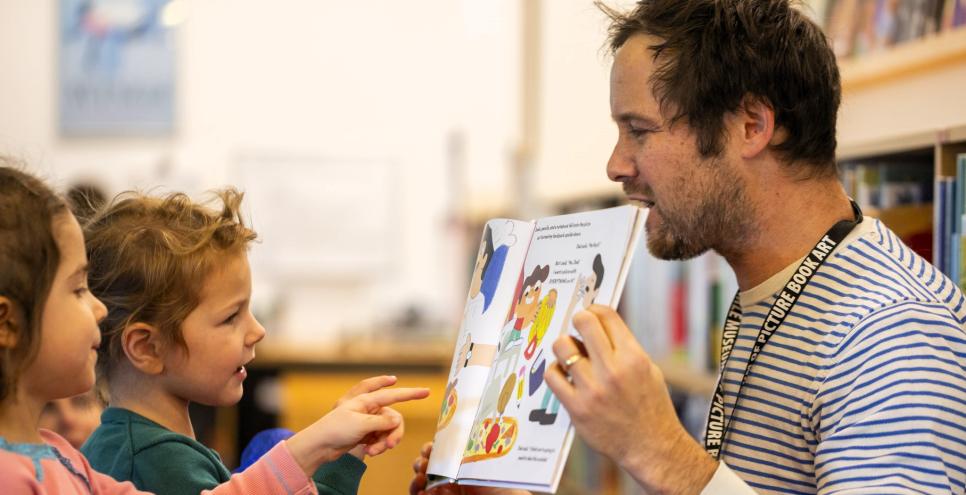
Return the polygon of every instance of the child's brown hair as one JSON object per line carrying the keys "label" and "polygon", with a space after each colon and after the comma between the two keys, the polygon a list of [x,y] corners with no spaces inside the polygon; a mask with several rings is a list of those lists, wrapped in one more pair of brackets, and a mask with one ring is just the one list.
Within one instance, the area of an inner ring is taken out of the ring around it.
{"label": "child's brown hair", "polygon": [[[7,310],[20,313],[23,328],[14,328],[16,345],[0,346],[0,401],[14,394],[19,375],[34,358],[39,347],[41,315],[60,262],[60,253],[54,237],[53,222],[58,215],[68,213],[66,203],[39,179],[22,171],[24,165],[10,158],[0,156],[0,295],[10,300],[14,307]],[[9,317],[8,322],[16,321]]]}
{"label": "child's brown hair", "polygon": [[91,292],[106,305],[109,311],[108,317],[101,323],[102,342],[97,366],[99,377],[108,378],[115,364],[122,358],[121,334],[128,325],[138,322],[150,324],[159,329],[166,344],[174,344],[187,351],[180,328],[188,314],[198,306],[205,278],[225,255],[241,252],[256,238],[256,233],[245,224],[239,208],[244,195],[232,188],[214,192],[221,206],[214,209],[192,201],[186,194],[173,193],[161,198],[131,192],[123,194],[95,215],[85,226],[85,236],[89,261],[89,281]]}

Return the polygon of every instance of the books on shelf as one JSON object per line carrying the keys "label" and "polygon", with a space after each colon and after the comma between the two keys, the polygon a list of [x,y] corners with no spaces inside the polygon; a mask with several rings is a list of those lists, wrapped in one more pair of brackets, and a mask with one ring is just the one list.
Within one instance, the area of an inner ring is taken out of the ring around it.
{"label": "books on shelf", "polygon": [[935,252],[934,265],[966,291],[966,154],[959,154],[956,158],[955,177],[937,177],[935,182],[936,198],[934,213],[935,232],[934,236]]}
{"label": "books on shelf", "polygon": [[930,216],[934,195],[939,193],[933,181],[932,156],[917,155],[909,157],[857,161],[840,164],[841,179],[847,195],[855,199],[867,214],[879,218],[887,225],[915,251],[927,259],[933,259],[934,233],[933,224],[938,225]]}
{"label": "books on shelf", "polygon": [[929,36],[943,29],[951,29],[965,22],[957,16],[963,8],[961,0],[829,0],[825,2],[812,2],[824,9],[824,28],[832,43],[833,50],[839,58],[865,55],[882,51],[894,45]]}
{"label": "books on shelf", "polygon": [[945,31],[958,28],[962,26],[966,26],[966,0],[946,0],[944,5],[942,25],[942,30]]}
{"label": "books on shelf", "polygon": [[476,261],[434,439],[434,447],[427,470],[431,486],[450,481],[463,484],[522,488],[547,492],[555,492],[574,436],[569,417],[542,378],[555,360],[551,345],[560,334],[573,333],[572,315],[593,303],[617,306],[638,238],[643,227],[644,212],[635,206],[626,206],[526,221],[499,219],[486,222]]}

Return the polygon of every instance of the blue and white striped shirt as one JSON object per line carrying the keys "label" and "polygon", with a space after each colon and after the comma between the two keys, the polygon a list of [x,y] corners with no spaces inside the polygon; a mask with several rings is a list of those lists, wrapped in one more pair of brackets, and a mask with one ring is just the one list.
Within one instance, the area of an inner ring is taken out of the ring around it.
{"label": "blue and white striped shirt", "polygon": [[743,316],[740,331],[723,378],[728,432],[721,459],[750,486],[763,493],[875,493],[964,493],[966,475],[966,299],[957,286],[912,251],[878,220],[867,217],[839,246],[802,293],[794,309],[763,350],[748,376],[736,412],[735,401],[744,367],[763,320],[782,285],[796,269],[798,262],[759,286],[741,294]]}

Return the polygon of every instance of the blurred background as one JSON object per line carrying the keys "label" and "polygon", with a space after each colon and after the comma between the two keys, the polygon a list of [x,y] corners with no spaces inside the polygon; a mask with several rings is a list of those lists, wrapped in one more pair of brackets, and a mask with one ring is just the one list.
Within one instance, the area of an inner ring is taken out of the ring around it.
{"label": "blurred background", "polygon": [[[402,408],[408,422],[406,442],[389,454],[370,460],[361,493],[400,493],[409,485],[409,466],[420,445],[431,438],[483,222],[497,215],[525,219],[622,203],[620,188],[607,181],[604,168],[616,135],[608,107],[609,56],[604,48],[606,20],[590,0],[365,0],[0,0],[0,153],[17,157],[61,189],[97,189],[108,198],[123,190],[184,191],[201,200],[205,191],[230,185],[246,190],[246,211],[261,239],[251,252],[256,313],[270,333],[260,347],[241,403],[233,409],[195,411],[202,439],[219,450],[230,468],[253,433],[275,425],[299,429],[323,414],[352,383],[371,374],[395,373],[405,385],[431,385],[435,398]],[[840,170],[849,193],[957,281],[961,277],[966,131],[966,4],[958,0],[830,0],[808,2],[802,7],[825,28],[841,61],[844,94],[839,126]],[[637,254],[621,309],[649,351],[662,362],[682,417],[697,433],[715,377],[717,332],[735,285],[727,266],[712,254],[684,263],[657,262],[643,251]],[[572,452],[562,493],[638,493],[616,468],[578,444]]]}

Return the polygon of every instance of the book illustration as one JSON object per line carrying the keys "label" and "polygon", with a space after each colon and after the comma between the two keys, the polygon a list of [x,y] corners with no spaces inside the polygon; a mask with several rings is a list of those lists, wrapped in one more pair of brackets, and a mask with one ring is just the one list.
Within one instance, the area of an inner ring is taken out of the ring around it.
{"label": "book illustration", "polygon": [[511,451],[517,438],[517,422],[515,418],[508,416],[497,418],[489,418],[483,421],[482,427],[474,432],[469,441],[463,459],[463,463],[475,462],[502,456]]}
{"label": "book illustration", "polygon": [[456,390],[456,386],[458,383],[458,379],[455,379],[447,385],[444,391],[444,400],[442,404],[437,425],[437,431],[441,430],[449,425],[455,415],[455,412],[458,405],[458,396]]}
{"label": "book illustration", "polygon": [[499,243],[495,245],[493,237],[493,230],[487,225],[484,230],[483,236],[472,276],[468,300],[476,299],[479,295],[483,294],[483,305],[481,314],[485,313],[492,302],[494,293],[498,285],[509,247],[516,243],[516,238],[513,234],[513,224],[508,222],[508,232],[500,239]]}
{"label": "book illustration", "polygon": [[[523,331],[531,330],[531,342],[543,337],[551,319],[546,316],[549,311],[551,318],[556,299],[556,290],[551,290],[549,294],[541,299],[543,284],[550,272],[549,265],[537,265],[532,271],[518,286],[514,300],[491,369],[492,377],[484,392],[479,406],[478,421],[471,432],[471,438],[479,439],[489,424],[491,430],[501,424],[518,383],[522,388],[522,381],[518,376],[518,365],[523,343]],[[484,444],[469,442],[463,463],[472,462],[469,458],[477,460],[493,457],[490,451],[486,451],[487,456],[481,456],[477,453],[467,456],[471,450],[470,445],[478,447]],[[537,322],[541,307],[544,313],[536,329],[530,328]],[[517,428],[507,429],[515,434]],[[516,403],[522,398],[518,392]]]}
{"label": "book illustration", "polygon": [[[571,300],[563,321],[563,326],[560,335],[572,329],[572,320],[577,304],[581,304],[581,309],[586,309],[593,304],[604,278],[604,267],[601,255],[597,254],[593,260],[590,272],[578,276]],[[545,391],[539,408],[531,410],[529,414],[529,421],[544,425],[551,425],[555,423],[560,406],[560,402],[550,389],[543,382],[543,375],[545,371],[546,361],[541,361],[531,366],[531,389],[536,381],[538,390],[542,384]],[[532,390],[530,395],[535,394]]]}
{"label": "book illustration", "polygon": [[[463,321],[464,328],[469,322],[485,315],[491,304],[502,274],[509,250],[517,242],[513,222],[505,221],[498,234],[498,238],[494,241],[494,229],[489,225],[485,226],[470,280],[470,286]],[[469,366],[488,366],[492,361],[496,346],[474,342],[472,334],[468,331],[460,331],[464,335],[460,351],[455,357],[451,368],[449,381],[444,391],[444,400],[441,406],[437,427],[437,431],[444,429],[449,425],[453,418],[459,402],[457,383],[460,370]]]}

